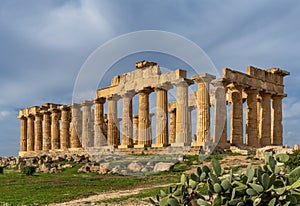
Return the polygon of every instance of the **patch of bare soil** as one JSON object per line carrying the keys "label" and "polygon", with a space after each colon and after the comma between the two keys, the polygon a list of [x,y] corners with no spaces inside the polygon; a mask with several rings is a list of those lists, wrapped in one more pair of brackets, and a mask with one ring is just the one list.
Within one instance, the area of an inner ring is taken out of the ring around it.
{"label": "patch of bare soil", "polygon": [[[95,205],[106,206],[120,206],[118,205],[127,206],[151,206],[147,198],[142,199],[132,198],[126,200],[121,202],[115,203],[101,203],[101,201],[106,200],[123,197],[139,194],[142,190],[149,189],[159,187],[166,187],[174,184],[169,184],[163,185],[154,185],[150,187],[145,187],[137,188],[129,190],[125,190],[111,191],[92,196],[85,198],[70,201],[70,202],[61,203],[55,204],[51,204],[51,206],[68,206],[66,205],[77,206]],[[259,165],[263,164],[263,160],[257,160],[248,158],[248,156],[238,155],[240,156],[227,156],[223,158],[220,162],[223,168],[227,169],[232,168],[240,169],[244,171],[248,164],[250,163],[253,165]],[[195,171],[198,165],[194,165],[193,169],[185,172],[186,173],[191,173]],[[206,165],[210,167],[211,163],[209,162],[205,162],[200,165]]]}
{"label": "patch of bare soil", "polygon": [[132,198],[121,202],[115,203],[101,203],[100,204],[101,200],[106,200],[123,197],[129,196],[133,195],[138,194],[142,191],[148,189],[160,187],[166,187],[174,184],[166,184],[164,185],[157,185],[149,187],[145,187],[137,188],[129,190],[125,190],[111,191],[103,193],[97,194],[99,195],[94,195],[84,198],[70,201],[70,202],[52,204],[49,206],[84,206],[88,205],[113,206],[117,206],[121,205],[126,206],[149,206],[153,205],[149,203],[148,198],[140,199]]}

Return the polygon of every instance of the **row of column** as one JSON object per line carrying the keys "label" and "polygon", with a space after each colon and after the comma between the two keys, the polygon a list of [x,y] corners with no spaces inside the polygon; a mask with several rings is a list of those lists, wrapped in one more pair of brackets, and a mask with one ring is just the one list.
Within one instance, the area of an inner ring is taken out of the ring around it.
{"label": "row of column", "polygon": [[[139,91],[139,106],[138,115],[132,115],[132,97],[137,94],[133,91],[118,95],[98,98],[93,101],[86,101],[70,106],[59,106],[51,108],[43,108],[36,112],[28,113],[20,115],[21,125],[20,143],[21,151],[32,151],[88,147],[99,147],[109,145],[120,148],[137,147],[164,147],[168,145],[179,146],[191,145],[192,138],[191,115],[192,108],[188,103],[188,87],[193,84],[193,80],[186,80],[175,84],[177,88],[177,97],[176,106],[168,110],[168,90],[172,87],[168,85],[155,88],[145,88]],[[197,115],[196,138],[192,146],[203,146],[205,142],[212,140],[224,148],[227,144],[227,118],[226,93],[230,96],[231,109],[230,114],[230,143],[239,146],[243,145],[243,93],[247,94],[246,119],[246,145],[253,146],[282,145],[282,98],[286,96],[260,91],[256,88],[245,88],[240,85],[231,84],[226,86],[222,79],[213,80],[214,76],[205,74],[192,77],[198,84],[198,89],[196,97]],[[152,145],[152,138],[151,117],[149,111],[149,94],[156,90],[156,144]],[[120,145],[120,133],[117,104],[119,98],[123,98],[122,125],[122,141]],[[210,108],[212,102],[214,109],[214,136],[210,138]],[[213,96],[213,102],[210,98],[209,86],[210,82],[215,86],[212,90]],[[104,112],[104,105],[107,100],[108,107],[107,122]],[[170,115],[170,135],[168,131],[168,111]],[[94,112],[90,109],[94,104]]]}
{"label": "row of column", "polygon": [[230,138],[230,143],[238,146],[243,145],[243,99],[242,94],[243,90],[247,95],[246,102],[246,145],[253,146],[282,145],[282,100],[286,95],[281,95],[268,93],[263,91],[260,91],[256,88],[243,88],[242,86],[238,86],[232,85],[229,89],[229,93],[231,96],[231,106],[230,125],[231,129]]}
{"label": "row of column", "polygon": [[[81,147],[80,141],[77,134],[76,127],[80,123],[80,119],[78,111],[80,112],[80,108],[76,106],[72,107],[73,112],[72,119],[70,114],[71,107],[67,106],[61,106],[58,108],[47,109],[41,111],[18,116],[21,122],[20,127],[20,151],[32,151],[49,150],[58,149],[77,148]],[[72,122],[72,128],[70,132],[70,124]]]}

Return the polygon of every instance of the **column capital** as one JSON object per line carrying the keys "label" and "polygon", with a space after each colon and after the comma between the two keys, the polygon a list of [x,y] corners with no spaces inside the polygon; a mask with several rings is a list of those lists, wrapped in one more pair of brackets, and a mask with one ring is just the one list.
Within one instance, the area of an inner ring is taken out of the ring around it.
{"label": "column capital", "polygon": [[46,114],[51,114],[51,111],[47,109],[44,109],[40,111],[43,115]]}
{"label": "column capital", "polygon": [[89,107],[93,105],[93,101],[88,100],[84,100],[79,103],[79,104],[84,107],[87,106]]}
{"label": "column capital", "polygon": [[62,111],[56,108],[53,108],[49,110],[51,113],[51,115],[55,115],[60,113]]}
{"label": "column capital", "polygon": [[113,100],[117,101],[121,98],[120,95],[116,94],[111,94],[106,97],[106,98],[108,101]]}
{"label": "column capital", "polygon": [[259,94],[261,97],[269,97],[272,98],[270,97],[274,94],[269,92],[264,91],[260,91]]}
{"label": "column capital", "polygon": [[163,90],[167,91],[173,88],[172,84],[168,83],[165,83],[157,85],[154,89],[157,91],[158,90]]}
{"label": "column capital", "polygon": [[94,100],[94,104],[99,103],[100,104],[104,104],[106,102],[106,98],[102,97],[98,98],[95,98]]}
{"label": "column capital", "polygon": [[245,88],[244,91],[245,93],[250,94],[258,94],[259,93],[259,89],[255,87],[247,87],[249,88]]}
{"label": "column capital", "polygon": [[133,90],[129,90],[131,91],[127,91],[123,93],[120,95],[122,98],[126,97],[133,98],[133,96],[137,93]]}
{"label": "column capital", "polygon": [[226,85],[226,80],[223,78],[219,78],[217,79],[213,79],[211,82],[211,84],[215,87],[225,87]]}
{"label": "column capital", "polygon": [[239,84],[232,83],[228,85],[227,86],[228,90],[229,88],[229,92],[237,91],[242,92],[245,87],[244,86]]}
{"label": "column capital", "polygon": [[179,80],[174,82],[174,83],[176,87],[181,86],[186,86],[187,87],[195,83],[194,82],[194,81],[190,79],[182,79],[184,80]]}
{"label": "column capital", "polygon": [[59,109],[62,111],[69,111],[71,109],[70,106],[66,105],[61,105],[63,106],[59,106]]}
{"label": "column capital", "polygon": [[29,119],[34,119],[35,117],[35,115],[30,113],[25,116],[26,117]]}
{"label": "column capital", "polygon": [[202,73],[204,74],[198,74],[191,77],[191,79],[197,82],[198,83],[205,83],[209,84],[212,80],[216,79],[216,76],[206,73]]}
{"label": "column capital", "polygon": [[154,89],[150,87],[145,87],[147,88],[144,88],[138,91],[139,96],[141,94],[149,94],[153,92],[154,90]]}
{"label": "column capital", "polygon": [[17,118],[20,119],[26,119],[26,116],[24,115],[18,115]]}
{"label": "column capital", "polygon": [[274,98],[278,99],[282,99],[288,96],[286,95],[288,94],[280,93],[275,93],[277,94],[273,94],[271,97],[272,99],[276,99]]}

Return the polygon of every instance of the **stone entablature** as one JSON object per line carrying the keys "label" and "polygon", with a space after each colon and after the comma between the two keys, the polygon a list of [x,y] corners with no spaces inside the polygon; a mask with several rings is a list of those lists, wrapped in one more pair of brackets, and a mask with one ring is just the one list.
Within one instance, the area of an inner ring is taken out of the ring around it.
{"label": "stone entablature", "polygon": [[[153,62],[140,61],[136,65],[136,70],[112,78],[111,86],[97,90],[95,99],[83,101],[79,103],[66,105],[48,103],[40,106],[35,106],[21,110],[18,117],[21,121],[20,130],[20,155],[24,155],[28,152],[37,151],[46,151],[67,150],[79,148],[87,149],[92,147],[99,148],[109,146],[122,149],[127,148],[195,146],[213,145],[228,149],[229,144],[239,146],[245,145],[255,147],[270,145],[282,145],[282,99],[287,96],[284,92],[283,77],[290,74],[288,72],[277,68],[263,70],[251,66],[247,67],[247,74],[226,68],[223,71],[223,77],[218,79],[214,76],[206,73],[193,76],[189,79],[185,70],[178,69],[170,72],[162,73],[158,65]],[[151,115],[149,109],[149,100],[151,92],[156,94],[156,112]],[[136,94],[139,98],[138,114],[132,114],[132,99]],[[168,90],[176,87],[176,102],[168,102]],[[197,91],[190,94],[188,89],[191,84],[197,84]],[[155,115],[156,130],[152,135],[152,115]],[[196,110],[196,125],[192,124],[192,110]],[[117,102],[122,100],[123,106],[122,111],[118,111]],[[227,139],[227,124],[230,124],[229,143]],[[230,105],[230,118],[227,118],[228,105]],[[246,115],[246,122],[242,121],[244,111]],[[107,115],[105,111],[105,104],[107,104]],[[245,112],[243,106],[244,101],[246,105]],[[194,127],[197,134],[192,133]],[[244,138],[244,124],[246,129]],[[122,120],[122,128],[119,127]]]}

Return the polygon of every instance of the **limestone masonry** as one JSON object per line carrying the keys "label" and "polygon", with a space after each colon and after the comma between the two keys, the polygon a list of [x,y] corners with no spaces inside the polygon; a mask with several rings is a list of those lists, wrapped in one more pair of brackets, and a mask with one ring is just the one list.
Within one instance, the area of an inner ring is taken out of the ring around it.
{"label": "limestone masonry", "polygon": [[[136,63],[136,70],[112,78],[111,86],[97,90],[95,99],[67,105],[47,103],[43,105],[30,107],[19,111],[20,127],[20,156],[58,151],[67,151],[86,150],[90,148],[103,148],[108,146],[122,150],[129,148],[143,148],[148,147],[155,148],[191,146],[196,147],[212,145],[225,149],[231,146],[243,147],[247,146],[255,148],[272,145],[282,145],[283,141],[282,133],[282,99],[287,96],[284,92],[284,86],[283,79],[289,72],[276,68],[264,70],[249,66],[244,74],[227,68],[223,69],[223,77],[218,79],[214,76],[206,73],[195,75],[188,79],[186,71],[179,69],[170,72],[162,73],[159,66],[153,62],[140,61]],[[149,96],[153,91],[156,95],[156,110],[155,115],[156,132],[152,135],[152,115],[149,110]],[[132,114],[132,99],[136,94],[139,98],[138,114]],[[168,90],[176,87],[176,102],[168,102]],[[189,94],[188,87],[193,84],[197,84],[198,90]],[[196,125],[192,125],[192,117],[191,112],[196,109]],[[118,111],[117,104],[120,100],[123,104],[122,111]],[[227,124],[229,124],[230,132],[230,141],[227,141]],[[192,127],[196,127],[196,135],[192,134]],[[105,104],[107,104],[107,114],[105,114]],[[246,116],[246,121],[243,120],[244,112]],[[244,138],[243,128],[246,129]],[[122,126],[120,129],[120,121],[122,121]],[[246,103],[246,109],[242,106]],[[229,109],[230,115],[226,115]],[[210,135],[211,127],[213,131]]]}

